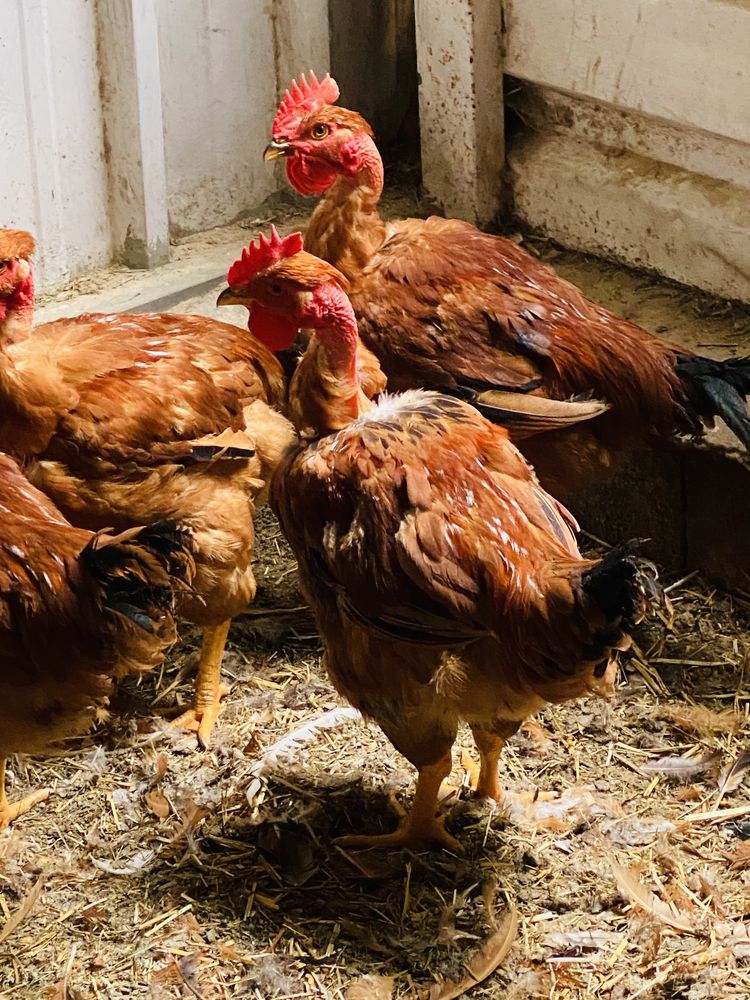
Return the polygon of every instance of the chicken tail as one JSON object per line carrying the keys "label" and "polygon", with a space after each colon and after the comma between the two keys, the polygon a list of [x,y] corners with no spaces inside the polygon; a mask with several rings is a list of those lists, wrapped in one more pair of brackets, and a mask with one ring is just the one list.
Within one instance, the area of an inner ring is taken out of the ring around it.
{"label": "chicken tail", "polygon": [[606,627],[602,639],[606,639],[606,628],[611,629],[612,638],[617,633],[626,632],[636,624],[653,608],[665,604],[667,599],[659,582],[657,569],[652,562],[636,554],[644,539],[633,539],[614,548],[590,569],[584,572],[581,578],[582,591],[605,619]]}
{"label": "chicken tail", "polygon": [[491,422],[507,429],[512,439],[516,441],[549,431],[568,427],[600,416],[610,408],[608,403],[593,398],[587,393],[565,400],[558,400],[535,395],[497,389],[478,390],[461,385],[457,393],[472,405]]}
{"label": "chicken tail", "polygon": [[698,414],[710,425],[713,421],[714,416],[720,416],[749,452],[750,450],[750,419],[745,401],[750,393],[750,357],[735,358],[718,361],[697,356],[683,356],[676,362],[675,369],[686,387],[690,400]]}
{"label": "chicken tail", "polygon": [[117,535],[98,532],[77,557],[83,585],[115,628],[122,672],[150,667],[160,660],[163,650],[175,639],[174,605],[176,592],[189,589],[195,570],[192,535],[189,530],[172,522],[162,522],[146,527],[130,529]]}

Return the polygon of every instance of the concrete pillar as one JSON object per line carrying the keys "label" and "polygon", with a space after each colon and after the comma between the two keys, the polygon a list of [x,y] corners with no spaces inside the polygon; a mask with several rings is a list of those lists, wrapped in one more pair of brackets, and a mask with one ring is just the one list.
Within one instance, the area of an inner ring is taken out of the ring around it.
{"label": "concrete pillar", "polygon": [[112,225],[115,254],[128,266],[135,268],[152,268],[169,260],[169,232],[161,82],[155,0],[97,0],[99,59],[102,78],[102,94],[105,131],[105,147],[109,169]]}
{"label": "concrete pillar", "polygon": [[[51,149],[57,153],[57,118],[55,113],[54,92],[49,51],[51,43],[48,19],[49,0],[36,0],[24,3],[18,0],[17,7],[19,45],[11,48],[4,66],[9,71],[7,87],[2,88],[10,94],[15,92],[14,109],[3,107],[3,122],[11,125],[6,116],[12,110],[25,112],[25,121],[21,119],[14,123],[17,135],[27,131],[29,148],[28,162],[32,172],[33,217],[28,202],[22,207],[20,216],[29,211],[28,228],[33,228],[40,250],[43,266],[36,268],[40,285],[48,274],[43,262],[45,256],[49,258],[64,254],[66,247],[61,192],[61,164],[57,155],[48,155]],[[12,221],[4,221],[1,225],[13,225]],[[15,78],[15,87],[9,82]],[[16,155],[20,159],[20,149]]]}
{"label": "concrete pillar", "polygon": [[504,160],[501,28],[501,5],[499,0],[415,0],[418,71],[420,75],[419,99],[423,181],[430,195],[439,202],[448,216],[462,218],[480,225],[491,221],[501,210],[502,169]]}

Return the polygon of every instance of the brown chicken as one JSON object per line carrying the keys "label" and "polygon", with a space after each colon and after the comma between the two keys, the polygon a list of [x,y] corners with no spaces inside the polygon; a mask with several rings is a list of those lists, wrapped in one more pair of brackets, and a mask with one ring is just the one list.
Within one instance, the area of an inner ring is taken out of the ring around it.
{"label": "brown chicken", "polygon": [[156,666],[175,637],[173,588],[186,589],[194,571],[190,533],[169,523],[131,529],[119,535],[98,534],[72,527],[47,497],[28,482],[12,458],[0,454],[0,830],[50,794],[44,789],[10,804],[5,792],[5,759],[15,752],[40,752],[62,738],[86,732],[105,712],[114,679]]}
{"label": "brown chicken", "polygon": [[255,597],[256,584],[252,570],[254,507],[283,451],[295,437],[290,423],[271,407],[285,400],[285,384],[279,363],[267,349],[239,328],[204,317],[167,314],[86,315],[33,326],[32,238],[26,233],[0,230],[0,448],[26,462],[34,483],[48,494],[71,522],[86,529],[121,529],[173,518],[192,529],[196,546],[196,573],[193,593],[179,597],[179,614],[202,627],[204,635],[194,705],[176,723],[197,730],[200,743],[206,745],[219,711],[221,660],[231,620]]}
{"label": "brown chicken", "polygon": [[481,757],[480,794],[499,800],[498,758],[503,745],[525,718],[545,704],[611,688],[613,676],[612,650],[626,645],[627,631],[658,595],[654,569],[624,546],[597,562],[582,559],[575,544],[573,517],[539,486],[533,472],[503,431],[456,397],[418,390],[382,397],[376,406],[366,399],[356,379],[357,323],[344,289],[346,280],[334,267],[300,250],[296,235],[268,247],[251,247],[233,276],[232,295],[250,306],[251,316],[276,313],[280,329],[302,326],[315,331],[290,388],[298,428],[313,440],[289,451],[271,481],[271,504],[299,562],[303,590],[313,608],[325,646],[327,666],[335,686],[353,705],[378,722],[387,738],[419,771],[414,807],[394,834],[343,839],[348,846],[421,846],[433,842],[459,849],[435,815],[439,785],[451,769],[451,751],[460,718],[469,722]]}
{"label": "brown chicken", "polygon": [[743,397],[750,393],[750,357],[713,362],[656,337],[590,301],[575,287],[509,240],[484,233],[463,221],[435,217],[384,222],[377,209],[383,185],[383,166],[369,126],[358,113],[335,106],[339,89],[328,75],[320,82],[313,76],[294,85],[278,109],[266,158],[285,157],[288,180],[300,193],[324,195],[311,217],[305,240],[308,251],[332,263],[352,281],[350,296],[364,343],[378,356],[392,389],[430,387],[468,399],[492,420],[495,406],[506,409],[508,394],[530,393],[560,400],[589,392],[612,408],[591,424],[535,441],[535,460],[544,479],[571,491],[582,476],[595,475],[621,450],[653,436],[697,435],[719,414],[746,447],[750,446],[750,425]]}

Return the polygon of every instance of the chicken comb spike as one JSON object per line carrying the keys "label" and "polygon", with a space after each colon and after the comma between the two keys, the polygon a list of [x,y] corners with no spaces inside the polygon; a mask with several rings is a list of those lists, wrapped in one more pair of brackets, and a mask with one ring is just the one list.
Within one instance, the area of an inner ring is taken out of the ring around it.
{"label": "chicken comb spike", "polygon": [[285,95],[279,106],[273,125],[272,133],[275,139],[290,138],[301,121],[309,114],[327,105],[335,103],[338,99],[340,91],[335,81],[328,73],[320,81],[311,69],[309,82],[303,72],[298,80],[293,80],[291,88],[286,90]]}
{"label": "chicken comb spike", "polygon": [[270,239],[262,233],[259,234],[257,243],[251,242],[247,248],[243,249],[241,257],[232,264],[227,275],[227,281],[231,288],[246,284],[252,277],[281,260],[292,256],[303,249],[303,240],[300,232],[293,233],[281,238],[272,224]]}

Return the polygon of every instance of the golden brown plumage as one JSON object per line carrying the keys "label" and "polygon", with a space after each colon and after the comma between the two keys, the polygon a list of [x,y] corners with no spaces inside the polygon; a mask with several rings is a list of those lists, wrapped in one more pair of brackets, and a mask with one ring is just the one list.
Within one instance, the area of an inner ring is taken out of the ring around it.
{"label": "golden brown plumage", "polygon": [[563,450],[551,439],[549,457],[542,437],[531,444],[541,477],[572,490],[579,484],[578,475],[594,474],[612,459],[612,453],[655,436],[665,439],[681,434],[699,435],[718,413],[749,448],[750,425],[743,399],[750,391],[750,358],[715,363],[659,338],[590,301],[576,288],[509,240],[483,233],[465,222],[434,217],[384,223],[377,210],[383,179],[382,163],[369,129],[359,116],[335,106],[336,85],[331,80],[281,108],[274,123],[271,155],[285,155],[289,182],[306,193],[324,194],[311,217],[305,241],[307,249],[337,266],[351,282],[350,295],[364,343],[378,356],[392,389],[423,387],[456,393],[472,401],[493,419],[492,389],[528,391],[560,400],[587,392],[610,404],[610,411],[585,427],[557,435],[576,453],[568,477],[558,461]]}
{"label": "golden brown plumage", "polygon": [[[654,589],[651,569],[623,550],[598,563],[582,560],[575,544],[573,519],[542,487],[503,429],[493,425],[468,404],[449,396],[417,390],[371,402],[362,395],[356,377],[356,319],[343,290],[313,256],[300,251],[292,269],[284,258],[246,280],[245,293],[257,309],[277,311],[280,324],[293,321],[315,331],[290,388],[298,428],[315,439],[288,453],[272,479],[271,504],[299,562],[302,587],[315,612],[334,685],[348,700],[379,724],[389,739],[420,771],[411,818],[394,834],[383,838],[346,838],[350,846],[456,844],[435,819],[437,788],[450,769],[450,753],[460,718],[470,722],[482,758],[481,793],[500,797],[497,763],[501,746],[527,716],[545,703],[609,689],[612,679],[610,652],[626,642],[626,630],[643,612]],[[305,271],[306,294],[300,295],[299,274]],[[317,273],[321,284],[310,294],[310,279]]]}
{"label": "golden brown plumage", "polygon": [[[180,613],[206,630],[195,707],[181,722],[199,728],[200,741],[206,743],[218,711],[220,662],[230,620],[253,599],[256,586],[251,566],[254,537],[252,514],[270,474],[294,435],[290,424],[273,408],[286,398],[282,368],[269,351],[239,328],[204,317],[167,314],[86,315],[33,326],[33,277],[28,259],[8,260],[0,278],[0,447],[28,462],[33,482],[48,494],[72,522],[90,529],[126,527],[174,518],[190,527],[195,536],[197,568],[193,596],[180,599]],[[4,336],[12,323],[12,339]]]}
{"label": "golden brown plumage", "polygon": [[185,590],[193,571],[190,533],[166,523],[118,535],[96,534],[71,526],[49,499],[29,483],[11,457],[0,456],[0,829],[47,795],[41,791],[10,805],[4,796],[4,759],[15,752],[40,752],[62,738],[87,731],[105,713],[113,679],[152,668],[162,660],[165,649],[175,639],[173,585]]}

